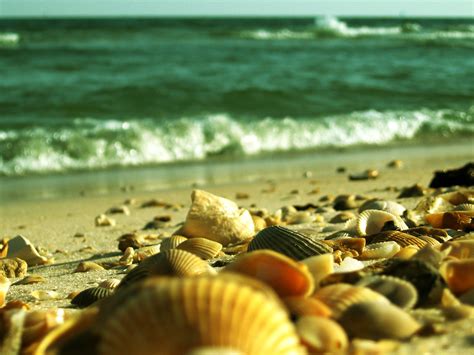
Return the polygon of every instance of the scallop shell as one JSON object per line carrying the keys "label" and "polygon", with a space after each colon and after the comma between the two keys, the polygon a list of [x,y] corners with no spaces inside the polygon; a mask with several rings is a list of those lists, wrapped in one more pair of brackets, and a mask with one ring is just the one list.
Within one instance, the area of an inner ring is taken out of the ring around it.
{"label": "scallop shell", "polygon": [[337,284],[326,286],[316,291],[311,297],[323,302],[333,311],[333,318],[338,319],[343,312],[352,305],[361,302],[379,302],[385,305],[389,304],[390,302],[387,298],[369,288],[342,283],[337,283]]}
{"label": "scallop shell", "polygon": [[107,279],[99,283],[98,286],[99,287],[113,290],[119,285],[120,281],[119,279],[111,278],[112,279]]}
{"label": "scallop shell", "polygon": [[328,275],[334,272],[334,260],[333,255],[328,253],[329,254],[316,255],[302,260],[301,263],[305,265],[312,276],[313,280],[314,280],[315,288],[319,288],[319,282]]}
{"label": "scallop shell", "polygon": [[474,288],[474,259],[466,259],[462,260],[455,260],[446,262],[442,264],[440,268],[440,272],[444,279],[448,285],[451,291],[457,294],[461,294],[470,290]]}
{"label": "scallop shell", "polygon": [[374,275],[372,276],[364,277],[355,285],[359,286],[363,286],[371,289],[381,294],[391,301],[394,304],[403,309],[410,309],[418,302],[418,296],[415,287],[410,283],[399,278],[387,276]]}
{"label": "scallop shell", "polygon": [[111,296],[114,291],[108,288],[98,287],[93,287],[84,290],[80,292],[71,300],[71,304],[72,304],[81,308],[87,307],[101,299]]}
{"label": "scallop shell", "polygon": [[222,249],[222,244],[205,238],[193,238],[185,241],[178,245],[177,249],[184,250],[194,254],[201,258],[205,260],[213,258],[218,255],[218,254]]}
{"label": "scallop shell", "polygon": [[302,342],[308,349],[309,353],[323,353],[325,354],[344,353],[348,346],[349,342],[348,338],[343,328],[333,320],[314,316],[306,316],[299,319],[296,323],[296,328],[299,336]]}
{"label": "scallop shell", "polygon": [[10,280],[6,277],[2,275],[0,275],[0,307],[1,307],[5,304],[6,296],[11,284]]}
{"label": "scallop shell", "polygon": [[184,276],[193,276],[203,274],[210,271],[209,265],[204,261],[195,255],[183,250],[174,249],[167,251],[158,253],[146,259],[135,268],[133,269],[123,278],[118,287],[122,287],[131,283],[153,275]]}
{"label": "scallop shell", "polygon": [[259,231],[250,243],[247,250],[252,251],[262,249],[270,249],[278,252],[297,260],[301,260],[314,255],[318,255],[328,253],[332,253],[333,250],[329,246],[322,242],[313,240],[307,237],[302,234],[284,227],[278,226],[272,226]]}
{"label": "scallop shell", "polygon": [[306,297],[301,297],[287,297],[283,298],[283,302],[289,311],[292,316],[297,317],[308,316],[329,317],[333,314],[329,307],[322,302],[314,298]]}
{"label": "scallop shell", "polygon": [[378,243],[388,241],[393,241],[397,243],[400,247],[404,247],[412,245],[416,246],[420,248],[424,247],[428,243],[422,239],[403,232],[395,231],[386,231],[367,236],[368,244]]}
{"label": "scallop shell", "polygon": [[183,354],[200,346],[215,346],[235,349],[246,354],[297,354],[304,353],[299,344],[299,340],[294,328],[283,308],[260,293],[239,283],[208,277],[192,278],[149,279],[138,289],[134,296],[126,300],[100,327],[100,343],[98,347],[98,354],[156,354],[158,349],[160,354]]}
{"label": "scallop shell", "polygon": [[367,245],[364,251],[360,257],[360,259],[366,260],[368,259],[372,259],[389,258],[393,256],[399,252],[401,248],[395,241],[386,241],[388,242],[375,243]]}
{"label": "scallop shell", "polygon": [[293,296],[302,296],[311,294],[314,289],[314,282],[310,273],[305,265],[298,263],[282,254],[269,250],[259,250],[239,255],[234,262],[226,266],[225,270],[244,274],[259,279],[273,288],[278,295],[282,297]]}
{"label": "scallop shell", "polygon": [[254,233],[254,224],[250,214],[246,209],[241,209],[232,201],[212,194],[202,190],[194,190],[191,195],[192,203],[184,224],[177,233],[187,237],[201,237],[216,241],[225,246],[232,243],[236,243],[251,238]]}
{"label": "scallop shell", "polygon": [[402,205],[394,201],[378,200],[368,200],[358,210],[360,213],[366,210],[379,210],[387,212],[397,216],[402,216],[406,208]]}
{"label": "scallop shell", "polygon": [[353,337],[376,340],[383,339],[405,339],[411,336],[421,328],[420,324],[413,318],[403,310],[390,303],[386,304],[374,302],[366,302],[354,304],[348,308],[341,316],[338,321],[347,332],[349,336]]}
{"label": "scallop shell", "polygon": [[157,244],[159,245],[154,245],[142,247],[136,250],[135,253],[134,258],[133,256],[134,261],[140,262],[149,257],[158,254],[161,250],[161,244]]}
{"label": "scallop shell", "polygon": [[170,237],[163,239],[163,240],[160,245],[160,251],[166,251],[171,249],[175,249],[178,245],[187,240],[188,238],[178,235],[174,235]]}
{"label": "scallop shell", "polygon": [[420,227],[410,228],[403,232],[414,236],[428,236],[442,243],[442,242],[446,241],[451,238],[450,237],[447,232],[443,229],[433,228],[422,226],[424,227]]}
{"label": "scallop shell", "polygon": [[402,230],[407,229],[407,226],[400,217],[384,211],[374,210],[366,210],[361,213],[355,222],[355,229],[359,236],[363,236],[377,233],[381,231],[387,222],[393,222],[395,226]]}

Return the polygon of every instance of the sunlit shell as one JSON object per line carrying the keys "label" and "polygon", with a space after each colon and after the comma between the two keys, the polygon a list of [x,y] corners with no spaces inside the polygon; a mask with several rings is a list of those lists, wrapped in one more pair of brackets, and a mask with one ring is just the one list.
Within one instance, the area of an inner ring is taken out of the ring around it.
{"label": "sunlit shell", "polygon": [[159,243],[158,245],[154,245],[142,247],[136,250],[134,255],[133,260],[137,262],[140,262],[149,257],[158,254],[161,250],[161,246]]}
{"label": "sunlit shell", "polygon": [[301,260],[313,256],[328,253],[332,253],[332,248],[322,242],[314,240],[302,234],[284,227],[278,226],[271,226],[257,233],[248,246],[248,250],[251,251],[262,249],[268,249],[273,250],[297,260]]}
{"label": "sunlit shell", "polygon": [[362,302],[379,302],[383,304],[389,304],[390,302],[387,298],[369,288],[342,283],[338,283],[332,285],[326,286],[316,291],[311,297],[321,301],[327,305],[333,313],[333,318],[337,319],[347,308],[354,304]]}
{"label": "sunlit shell", "polygon": [[248,253],[239,255],[234,262],[226,266],[225,270],[244,274],[258,279],[264,282],[274,289],[277,294],[282,297],[309,295],[314,289],[314,282],[310,273],[304,264],[298,263],[282,254],[269,250],[258,250]]}
{"label": "sunlit shell", "polygon": [[308,297],[299,297],[286,297],[282,299],[285,305],[289,311],[292,316],[296,317],[309,316],[329,317],[333,314],[329,307],[322,302],[314,298]]}
{"label": "sunlit shell", "polygon": [[459,259],[463,259],[474,258],[474,240],[455,240],[457,241],[452,241],[442,244],[441,251],[446,249],[451,248],[448,255]]}
{"label": "sunlit shell", "polygon": [[28,239],[20,235],[8,240],[8,249],[7,256],[10,258],[19,258],[25,261],[30,266],[47,264],[49,259],[39,254],[35,247],[31,243]]}
{"label": "sunlit shell", "polygon": [[388,241],[393,241],[397,243],[400,247],[404,247],[414,245],[420,248],[424,247],[427,243],[427,242],[418,237],[402,232],[396,231],[383,231],[366,237],[369,244],[378,243]]}
{"label": "sunlit shell", "polygon": [[348,338],[343,328],[333,320],[320,317],[310,316],[306,316],[299,319],[296,323],[296,330],[302,342],[307,348],[309,353],[331,353],[344,353],[349,343]]}
{"label": "sunlit shell", "polygon": [[201,258],[205,260],[210,259],[218,255],[218,254],[222,249],[222,244],[205,238],[192,238],[183,242],[177,246],[177,249],[185,250],[196,255]]}
{"label": "sunlit shell", "polygon": [[85,272],[98,271],[105,270],[104,267],[94,262],[88,261],[84,261],[79,263],[74,272]]}
{"label": "sunlit shell", "polygon": [[210,271],[209,265],[204,261],[195,255],[183,250],[174,249],[167,251],[158,253],[146,259],[124,277],[118,287],[123,287],[123,286],[153,275],[182,276],[194,276],[206,273]]}
{"label": "sunlit shell", "polygon": [[14,283],[14,285],[26,285],[30,284],[41,283],[46,281],[46,279],[40,275],[30,275]]}
{"label": "sunlit shell", "polygon": [[230,348],[249,354],[298,354],[304,352],[301,348],[295,330],[284,309],[270,299],[248,287],[239,283],[210,277],[192,278],[150,279],[138,287],[136,292],[111,314],[100,327],[100,343],[98,349],[98,354],[157,354],[183,354],[197,347],[206,346],[216,346]]}
{"label": "sunlit shell", "polygon": [[359,236],[363,236],[377,233],[381,231],[384,227],[384,225],[388,222],[394,223],[399,229],[403,230],[408,228],[401,218],[399,217],[384,211],[374,210],[365,210],[354,220],[349,221],[346,225],[346,229],[349,228],[353,228]]}
{"label": "sunlit shell", "polygon": [[356,285],[369,288],[383,295],[394,304],[403,309],[410,309],[418,302],[418,296],[415,287],[410,283],[399,278],[387,276],[374,275],[362,278]]}
{"label": "sunlit shell", "polygon": [[333,248],[333,250],[350,251],[355,251],[359,254],[363,253],[366,243],[366,238],[344,237],[337,237],[330,240],[325,240],[324,244],[325,243]]}
{"label": "sunlit shell", "polygon": [[111,279],[107,279],[99,283],[98,286],[99,287],[105,288],[113,290],[119,285],[120,281],[121,280],[113,278]]}
{"label": "sunlit shell", "polygon": [[250,214],[247,210],[239,208],[233,201],[217,196],[202,190],[194,190],[191,195],[192,203],[183,226],[176,233],[190,238],[199,237],[210,239],[220,243],[225,246],[229,244],[234,243],[251,238],[255,232],[253,220]]}
{"label": "sunlit shell", "polygon": [[449,261],[442,264],[440,268],[440,272],[450,289],[452,291],[457,294],[461,294],[468,291],[474,287],[474,259],[462,259],[464,260]]}
{"label": "sunlit shell", "polygon": [[473,203],[474,201],[474,191],[472,190],[459,190],[457,191],[449,192],[438,195],[439,198],[442,198],[453,205],[457,206],[463,204],[469,203]]}
{"label": "sunlit shell", "polygon": [[92,304],[102,299],[110,296],[113,294],[113,290],[108,288],[98,287],[93,287],[84,290],[80,292],[71,300],[71,304],[72,304],[81,308],[87,307]]}
{"label": "sunlit shell", "polygon": [[10,280],[6,277],[2,275],[0,275],[0,307],[2,307],[5,303],[7,293],[11,284]]}
{"label": "sunlit shell", "polygon": [[404,230],[404,233],[410,234],[414,236],[428,236],[438,241],[438,242],[442,242],[446,241],[450,239],[450,237],[446,231],[447,230],[436,228],[434,228],[422,226],[423,227],[408,228],[410,229]]}
{"label": "sunlit shell", "polygon": [[360,213],[366,210],[379,210],[387,212],[397,216],[401,216],[407,208],[398,203],[393,201],[379,200],[369,200],[360,206],[359,211]]}
{"label": "sunlit shell", "polygon": [[406,247],[401,248],[399,252],[398,252],[392,257],[404,259],[408,259],[414,256],[419,250],[419,248],[415,246],[411,245]]}
{"label": "sunlit shell", "polygon": [[133,247],[131,248],[137,249],[144,246],[146,242],[144,236],[134,233],[126,233],[128,234],[121,235],[118,239],[119,244],[118,245],[118,249],[123,252],[129,247]]}
{"label": "sunlit shell", "polygon": [[364,264],[360,261],[350,257],[347,257],[343,259],[343,260],[339,265],[335,264],[334,268],[334,272],[337,273],[344,273],[356,271],[361,270],[364,268]]}
{"label": "sunlit shell", "polygon": [[114,226],[116,225],[116,221],[113,219],[109,217],[104,214],[100,214],[102,215],[98,215],[95,219],[95,225],[99,227],[110,226]]}
{"label": "sunlit shell", "polygon": [[449,212],[435,213],[429,214],[425,216],[426,221],[431,225],[436,228],[444,228],[457,229],[474,228],[474,222],[472,222],[474,217],[474,212],[470,211],[458,212]]}
{"label": "sunlit shell", "polygon": [[58,292],[50,290],[35,290],[30,293],[30,294],[34,299],[43,301],[44,300],[52,300],[61,298],[60,294]]}
{"label": "sunlit shell", "polygon": [[328,253],[328,254],[317,255],[301,260],[301,263],[305,265],[312,276],[314,281],[315,288],[319,288],[319,282],[328,275],[334,272],[334,260],[333,255]]}
{"label": "sunlit shell", "polygon": [[160,245],[161,251],[166,251],[171,249],[175,249],[178,245],[187,240],[188,238],[178,235],[173,235],[173,236],[163,239],[163,240]]}
{"label": "sunlit shell", "polygon": [[421,328],[420,324],[406,312],[396,306],[389,303],[385,304],[378,302],[365,302],[354,304],[345,311],[338,320],[338,321],[347,332],[350,337],[378,340],[381,339],[405,339],[411,336]]}
{"label": "sunlit shell", "polygon": [[415,208],[415,210],[428,214],[440,212],[449,211],[453,208],[453,205],[441,197],[436,197],[430,196],[421,200]]}
{"label": "sunlit shell", "polygon": [[400,246],[394,241],[388,241],[386,242],[376,243],[367,245],[364,251],[360,257],[360,259],[366,260],[371,259],[389,258],[393,256],[401,250]]}

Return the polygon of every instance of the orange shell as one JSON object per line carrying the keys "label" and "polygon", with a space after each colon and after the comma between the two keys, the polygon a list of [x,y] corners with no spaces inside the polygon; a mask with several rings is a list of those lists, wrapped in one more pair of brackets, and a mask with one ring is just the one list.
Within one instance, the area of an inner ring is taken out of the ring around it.
{"label": "orange shell", "polygon": [[447,212],[435,213],[429,214],[425,216],[426,221],[431,225],[436,228],[444,228],[459,229],[463,229],[469,226],[473,226],[472,218],[474,218],[474,211],[457,211],[455,212]]}
{"label": "orange shell", "polygon": [[474,259],[465,259],[461,260],[449,261],[442,264],[440,268],[440,272],[443,277],[448,285],[451,291],[457,294],[461,294],[474,288]]}
{"label": "orange shell", "polygon": [[216,256],[222,249],[222,244],[205,238],[192,238],[180,243],[177,247],[177,249],[184,250],[194,254],[201,258],[205,260],[210,259]]}
{"label": "orange shell", "polygon": [[294,316],[300,317],[305,316],[309,316],[330,317],[332,313],[329,307],[322,302],[314,298],[308,297],[287,297],[283,299],[283,301],[290,313]]}
{"label": "orange shell", "polygon": [[451,247],[448,255],[455,257],[459,259],[465,259],[474,258],[474,240],[458,240],[447,242],[442,244],[441,251]]}

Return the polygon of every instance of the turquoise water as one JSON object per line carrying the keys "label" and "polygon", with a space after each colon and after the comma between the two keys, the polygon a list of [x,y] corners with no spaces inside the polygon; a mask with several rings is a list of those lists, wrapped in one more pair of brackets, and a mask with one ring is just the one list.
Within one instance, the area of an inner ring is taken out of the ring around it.
{"label": "turquoise water", "polygon": [[310,151],[318,152],[356,146],[404,145],[410,143],[449,141],[474,137],[474,39],[474,20],[366,19],[339,19],[326,17],[302,19],[235,19],[201,20],[160,19],[0,21],[0,116],[0,175],[12,176],[159,164],[229,159],[236,161],[249,157],[276,156],[281,152]]}

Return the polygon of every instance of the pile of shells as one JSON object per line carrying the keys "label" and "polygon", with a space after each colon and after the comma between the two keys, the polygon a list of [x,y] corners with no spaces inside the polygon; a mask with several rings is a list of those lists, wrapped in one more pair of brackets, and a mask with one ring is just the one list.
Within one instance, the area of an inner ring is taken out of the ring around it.
{"label": "pile of shells", "polygon": [[[191,207],[182,227],[171,236],[162,238],[157,244],[147,245],[137,233],[120,236],[119,249],[123,252],[116,266],[128,269],[124,278],[105,280],[74,295],[70,304],[84,309],[68,317],[61,317],[57,314],[25,310],[21,303],[4,302],[11,283],[8,278],[16,269],[27,268],[20,259],[17,266],[5,267],[5,276],[0,276],[0,351],[21,351],[35,354],[76,353],[105,354],[264,354],[357,353],[366,345],[374,353],[383,353],[386,340],[390,340],[392,349],[416,336],[426,336],[434,324],[416,316],[420,308],[435,308],[442,311],[444,321],[474,316],[474,276],[473,190],[460,189],[449,192],[436,191],[421,197],[413,210],[404,206],[402,202],[343,195],[327,200],[327,206],[308,205],[283,207],[272,214],[263,209],[246,210],[238,207],[234,202],[201,190],[193,191]],[[343,210],[344,218],[332,218]],[[317,218],[318,213],[326,213],[326,218]],[[86,267],[81,262],[78,272]]]}

